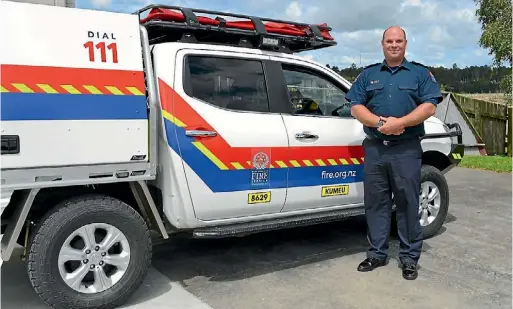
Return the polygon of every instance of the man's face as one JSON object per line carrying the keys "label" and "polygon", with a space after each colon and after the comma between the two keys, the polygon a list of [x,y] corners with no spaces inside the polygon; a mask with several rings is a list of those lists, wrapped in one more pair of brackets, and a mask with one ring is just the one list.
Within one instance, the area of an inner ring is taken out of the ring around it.
{"label": "man's face", "polygon": [[384,52],[385,59],[393,61],[401,61],[404,57],[407,43],[403,31],[399,27],[395,27],[387,30],[384,36],[382,43],[383,52]]}

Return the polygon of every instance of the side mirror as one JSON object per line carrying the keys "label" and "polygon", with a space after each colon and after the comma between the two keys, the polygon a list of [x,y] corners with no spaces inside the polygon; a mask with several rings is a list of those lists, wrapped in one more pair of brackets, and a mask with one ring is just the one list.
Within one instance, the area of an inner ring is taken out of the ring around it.
{"label": "side mirror", "polygon": [[351,112],[351,108],[349,104],[349,103],[337,107],[337,108],[331,112],[332,116],[337,116],[346,118],[348,117],[352,117]]}

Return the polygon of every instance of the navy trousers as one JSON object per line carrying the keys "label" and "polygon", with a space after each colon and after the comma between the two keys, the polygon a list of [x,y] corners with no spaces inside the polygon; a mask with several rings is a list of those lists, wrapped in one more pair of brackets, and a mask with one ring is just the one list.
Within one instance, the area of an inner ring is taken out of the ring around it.
{"label": "navy trousers", "polygon": [[400,242],[399,259],[403,264],[409,262],[417,263],[420,257],[423,242],[419,219],[419,198],[420,192],[422,147],[419,139],[411,139],[402,141],[392,142],[388,145],[384,145],[382,141],[374,139],[364,139],[363,146],[365,151],[364,166],[364,194],[365,212],[367,224],[367,238],[370,246],[367,252],[367,257],[374,257],[381,260],[387,258],[389,246],[388,242],[390,230],[392,202],[392,192],[396,208],[396,215],[398,231]]}

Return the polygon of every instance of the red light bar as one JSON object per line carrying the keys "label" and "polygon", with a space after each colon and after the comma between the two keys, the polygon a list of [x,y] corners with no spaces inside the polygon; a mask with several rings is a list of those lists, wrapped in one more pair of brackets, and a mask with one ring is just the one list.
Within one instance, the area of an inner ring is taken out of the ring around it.
{"label": "red light bar", "polygon": [[[289,53],[314,50],[333,46],[337,44],[330,33],[331,29],[326,23],[318,25],[300,23],[291,21],[285,21],[246,15],[174,6],[152,4],[134,12],[139,16],[140,22],[148,32],[150,44],[156,44],[166,42],[181,42],[231,45],[240,47],[264,49]],[[246,19],[246,21],[227,21],[222,17],[232,17],[240,19]],[[215,18],[197,15],[204,14],[216,16]],[[149,15],[143,19],[141,15],[147,11]]]}
{"label": "red light bar", "polygon": [[[300,36],[308,37],[309,25],[301,26],[278,22],[264,22],[265,29],[268,33],[272,33],[285,35]],[[153,8],[150,12],[147,17],[141,20],[141,23],[145,23],[154,20],[172,22],[186,22],[185,14],[169,9],[157,8]],[[224,27],[229,28],[247,30],[253,31],[255,28],[253,21],[230,21],[224,23]],[[202,16],[197,16],[198,22],[203,25],[220,26],[222,22],[218,20]],[[323,39],[328,40],[334,40],[329,31],[330,30],[326,23],[314,26],[317,26],[321,32]]]}

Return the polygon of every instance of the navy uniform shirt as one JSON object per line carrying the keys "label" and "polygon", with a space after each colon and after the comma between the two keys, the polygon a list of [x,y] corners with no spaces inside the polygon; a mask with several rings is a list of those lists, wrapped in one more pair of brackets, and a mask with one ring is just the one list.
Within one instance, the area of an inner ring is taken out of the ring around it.
{"label": "navy uniform shirt", "polygon": [[[352,106],[358,104],[363,104],[374,114],[378,116],[400,118],[410,113],[419,105],[426,102],[430,102],[436,105],[442,101],[442,97],[439,85],[432,74],[427,67],[415,62],[410,62],[405,59],[400,66],[393,68],[389,67],[385,61],[365,67],[353,84],[346,97]],[[371,128],[364,126],[365,133],[373,137],[385,140],[393,140],[411,138],[424,135],[424,124],[422,123],[416,126],[406,128],[404,133],[400,135],[386,135],[382,134],[375,128]]]}

